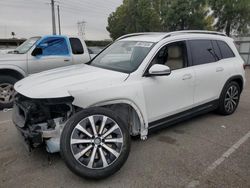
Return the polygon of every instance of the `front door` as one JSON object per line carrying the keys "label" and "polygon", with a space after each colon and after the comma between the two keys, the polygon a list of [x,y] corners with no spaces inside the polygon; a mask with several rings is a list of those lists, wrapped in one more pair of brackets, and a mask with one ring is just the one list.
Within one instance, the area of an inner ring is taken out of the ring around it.
{"label": "front door", "polygon": [[41,40],[37,46],[37,47],[42,48],[43,53],[41,54],[43,55],[34,56],[30,55],[28,58],[28,68],[29,74],[31,74],[51,69],[59,67],[68,66],[72,64],[72,56],[70,55],[70,51],[68,47],[68,43],[66,38],[60,36],[57,36],[53,37],[48,37]]}
{"label": "front door", "polygon": [[188,61],[187,50],[185,41],[181,41],[168,44],[162,48],[161,48],[151,63],[151,67],[154,64],[163,64],[168,66],[171,70],[171,74],[167,76],[154,76],[144,77],[143,86],[146,104],[149,123],[169,116],[186,110],[192,108],[193,104],[194,86],[194,73],[192,67],[188,67]]}

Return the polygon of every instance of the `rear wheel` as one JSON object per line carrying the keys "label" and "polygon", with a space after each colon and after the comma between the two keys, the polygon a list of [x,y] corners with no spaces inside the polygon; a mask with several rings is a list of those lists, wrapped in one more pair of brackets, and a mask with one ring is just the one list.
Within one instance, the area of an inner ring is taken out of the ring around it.
{"label": "rear wheel", "polygon": [[79,176],[96,179],[100,179],[111,175],[120,169],[125,162],[129,154],[130,148],[130,136],[127,127],[124,123],[113,111],[103,108],[93,108],[81,111],[72,117],[65,126],[61,136],[61,141],[60,145],[61,149],[61,154],[68,167]]}
{"label": "rear wheel", "polygon": [[19,80],[13,77],[9,76],[2,75],[4,76],[0,76],[0,109],[7,108],[11,108],[13,105],[15,91],[14,88],[14,84]]}
{"label": "rear wheel", "polygon": [[231,82],[225,87],[221,96],[220,99],[219,105],[218,112],[223,115],[229,115],[233,113],[237,108],[240,98],[241,91],[238,83],[233,81],[234,82]]}

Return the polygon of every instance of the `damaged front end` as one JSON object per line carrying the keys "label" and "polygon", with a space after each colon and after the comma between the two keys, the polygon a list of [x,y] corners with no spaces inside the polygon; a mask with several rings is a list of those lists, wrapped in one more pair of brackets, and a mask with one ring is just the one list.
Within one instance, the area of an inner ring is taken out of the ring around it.
{"label": "damaged front end", "polygon": [[46,148],[49,153],[54,153],[60,151],[60,138],[61,132],[67,120],[74,114],[76,109],[72,105],[73,97],[69,97],[48,99],[32,99],[24,96],[20,94],[16,94],[13,110],[13,121],[19,131],[24,138],[25,142],[30,152],[32,149],[46,144]]}

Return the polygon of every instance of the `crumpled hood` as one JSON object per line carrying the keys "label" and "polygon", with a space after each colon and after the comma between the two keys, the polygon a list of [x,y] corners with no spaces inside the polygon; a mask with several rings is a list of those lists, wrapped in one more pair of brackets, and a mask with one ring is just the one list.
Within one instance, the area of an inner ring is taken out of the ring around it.
{"label": "crumpled hood", "polygon": [[11,61],[16,61],[14,62],[21,61],[26,61],[26,54],[0,54],[0,64],[9,64],[13,62]]}
{"label": "crumpled hood", "polygon": [[123,82],[128,76],[128,74],[123,73],[104,69],[91,66],[83,64],[78,65],[70,66],[51,70],[32,75],[23,79],[15,84],[15,90],[19,93],[27,97],[32,98],[54,98],[65,97],[70,96],[70,91],[87,90],[97,87],[102,87],[106,85],[109,86],[115,83],[119,82]]}

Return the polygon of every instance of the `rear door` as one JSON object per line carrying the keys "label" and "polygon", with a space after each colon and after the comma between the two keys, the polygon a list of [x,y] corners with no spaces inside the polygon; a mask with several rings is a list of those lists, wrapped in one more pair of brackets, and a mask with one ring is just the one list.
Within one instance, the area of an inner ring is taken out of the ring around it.
{"label": "rear door", "polygon": [[195,75],[195,82],[194,101],[194,105],[197,106],[218,99],[220,91],[224,84],[224,70],[218,62],[220,59],[220,54],[218,54],[218,45],[216,49],[216,47],[211,40],[200,39],[196,40],[188,40],[189,47],[192,55],[192,65]]}
{"label": "rear door", "polygon": [[42,55],[35,56],[31,56],[31,54],[28,58],[28,68],[29,74],[31,74],[51,69],[59,67],[68,66],[72,64],[72,56],[71,56],[67,38],[60,36],[54,36],[52,37],[48,37],[44,38],[38,43],[37,47],[42,48],[43,52]]}
{"label": "rear door", "polygon": [[216,43],[220,52],[220,61],[218,61],[218,64],[217,71],[220,70],[224,76],[223,80],[224,82],[225,83],[230,76],[231,78],[231,73],[232,75],[235,71],[235,67],[234,66],[238,61],[234,53],[226,42],[224,41],[217,40],[216,42],[214,39],[213,43]]}

